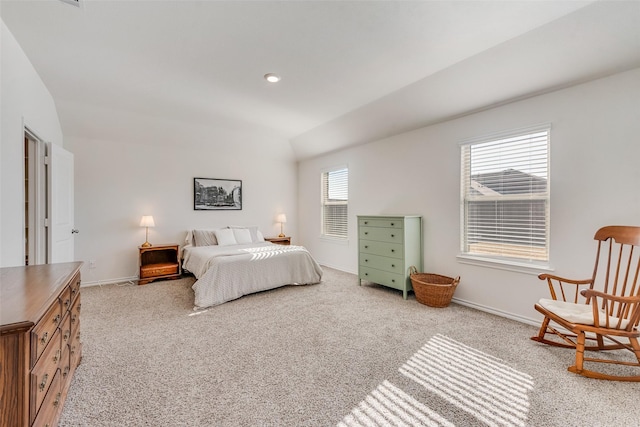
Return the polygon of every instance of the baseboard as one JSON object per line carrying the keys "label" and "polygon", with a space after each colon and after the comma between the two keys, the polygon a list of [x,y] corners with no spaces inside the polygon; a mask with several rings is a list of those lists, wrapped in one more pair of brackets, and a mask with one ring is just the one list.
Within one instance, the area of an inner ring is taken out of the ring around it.
{"label": "baseboard", "polygon": [[343,272],[356,275],[357,277],[358,273],[357,271],[353,271],[347,270],[342,267],[334,266],[329,264],[323,263],[321,263],[321,266],[327,267],[333,269]]}
{"label": "baseboard", "polygon": [[454,303],[472,308],[477,310],[482,311],[513,320],[533,326],[540,327],[540,320],[537,320],[522,316],[512,313],[496,309],[495,308],[456,298],[451,298]]}
{"label": "baseboard", "polygon": [[97,281],[92,281],[88,282],[82,281],[81,286],[82,287],[100,286],[105,285],[119,284],[126,283],[137,284],[138,280],[139,280],[138,276],[134,276],[130,277],[127,277],[115,279],[108,279]]}

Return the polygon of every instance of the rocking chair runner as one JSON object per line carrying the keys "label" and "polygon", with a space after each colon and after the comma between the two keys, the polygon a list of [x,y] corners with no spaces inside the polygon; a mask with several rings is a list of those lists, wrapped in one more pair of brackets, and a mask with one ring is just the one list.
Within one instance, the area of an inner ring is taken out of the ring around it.
{"label": "rocking chair runner", "polygon": [[[598,241],[595,265],[592,278],[583,280],[572,280],[548,274],[539,274],[539,279],[547,281],[552,299],[540,299],[534,308],[545,316],[537,336],[531,337],[532,340],[555,346],[571,348],[576,350],[575,363],[567,370],[587,377],[610,380],[631,381],[640,381],[640,374],[628,376],[613,375],[591,370],[585,368],[585,362],[604,363],[640,367],[640,345],[638,341],[640,334],[638,327],[640,320],[640,227],[624,226],[607,226],[598,230],[593,238]],[[625,349],[633,352],[638,362],[586,357],[584,351],[618,350]],[[562,340],[554,339],[554,335]]]}

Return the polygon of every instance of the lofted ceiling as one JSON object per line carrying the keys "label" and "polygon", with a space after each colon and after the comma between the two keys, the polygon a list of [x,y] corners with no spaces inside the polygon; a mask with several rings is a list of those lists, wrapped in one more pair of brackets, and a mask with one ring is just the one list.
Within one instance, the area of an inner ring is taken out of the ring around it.
{"label": "lofted ceiling", "polygon": [[[97,139],[102,131],[118,132],[108,113],[89,121],[85,111],[113,111],[231,129],[256,132],[289,140],[299,159],[396,134],[502,104],[640,66],[640,1],[480,1],[166,1],[117,1],[81,0],[80,7],[57,0],[0,0],[0,16],[27,55],[54,98],[65,135]],[[282,82],[271,85],[262,78],[267,72],[282,75]]]}

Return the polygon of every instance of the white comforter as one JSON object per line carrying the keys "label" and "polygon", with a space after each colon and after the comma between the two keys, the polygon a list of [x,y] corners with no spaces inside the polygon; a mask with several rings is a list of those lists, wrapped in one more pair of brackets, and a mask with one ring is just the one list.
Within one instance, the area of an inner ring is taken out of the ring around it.
{"label": "white comforter", "polygon": [[208,307],[236,299],[244,295],[287,285],[299,285],[320,283],[323,271],[320,266],[304,247],[278,245],[267,242],[228,246],[188,246],[183,249],[183,268],[194,274],[197,280],[192,287],[195,292],[195,308]]}

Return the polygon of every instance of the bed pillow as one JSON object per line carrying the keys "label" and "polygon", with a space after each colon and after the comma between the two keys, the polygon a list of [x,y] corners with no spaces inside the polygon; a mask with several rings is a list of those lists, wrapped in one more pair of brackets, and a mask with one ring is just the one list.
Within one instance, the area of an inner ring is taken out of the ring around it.
{"label": "bed pillow", "polygon": [[219,229],[215,231],[215,235],[218,242],[218,245],[223,246],[233,245],[237,244],[234,234],[233,229]]}
{"label": "bed pillow", "polygon": [[251,234],[249,229],[245,228],[234,228],[232,229],[236,242],[239,244],[246,244],[251,243],[253,242]]}
{"label": "bed pillow", "polygon": [[264,241],[264,237],[263,237],[258,229],[258,226],[232,226],[234,225],[228,227],[231,229],[245,229],[249,230],[251,237],[251,242],[260,242]]}
{"label": "bed pillow", "polygon": [[193,230],[193,234],[194,246],[206,246],[217,245],[218,243],[215,232],[217,230],[206,230],[200,229],[202,230]]}

